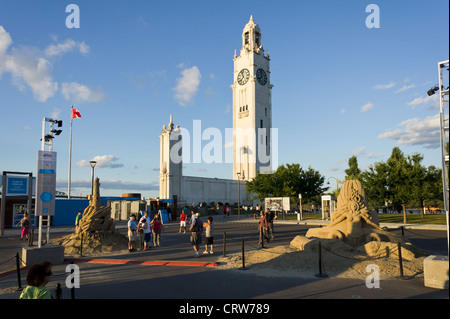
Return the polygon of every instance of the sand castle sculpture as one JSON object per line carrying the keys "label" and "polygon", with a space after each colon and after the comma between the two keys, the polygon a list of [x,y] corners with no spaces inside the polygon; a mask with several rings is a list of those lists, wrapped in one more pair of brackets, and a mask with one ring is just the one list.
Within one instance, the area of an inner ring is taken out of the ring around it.
{"label": "sand castle sculpture", "polygon": [[84,211],[82,218],[76,228],[74,233],[63,237],[59,238],[56,243],[65,247],[65,254],[80,254],[80,252],[86,255],[94,253],[106,252],[110,252],[114,250],[119,250],[126,249],[128,244],[128,240],[126,236],[121,234],[116,230],[114,221],[111,217],[111,207],[102,205],[100,198],[100,183],[97,177],[94,182],[93,193],[89,205]]}
{"label": "sand castle sculpture", "polygon": [[313,228],[308,230],[306,237],[329,238],[327,239],[337,238],[354,247],[360,245],[373,241],[393,241],[397,242],[399,239],[394,237],[388,232],[380,228],[379,225],[377,213],[369,211],[367,199],[361,184],[358,180],[347,180],[342,186],[337,202],[337,211],[332,213],[330,224],[322,228]]}
{"label": "sand castle sculpture", "polygon": [[76,231],[77,234],[83,233],[83,235],[97,234],[104,233],[110,233],[114,232],[115,228],[114,220],[111,217],[111,207],[107,206],[104,206],[101,204],[99,187],[100,188],[99,178],[96,178],[94,183],[93,194],[89,206],[85,209]]}

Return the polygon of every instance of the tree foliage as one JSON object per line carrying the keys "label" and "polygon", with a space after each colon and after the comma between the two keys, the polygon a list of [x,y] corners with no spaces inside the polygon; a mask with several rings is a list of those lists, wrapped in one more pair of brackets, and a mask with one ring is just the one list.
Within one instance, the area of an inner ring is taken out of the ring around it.
{"label": "tree foliage", "polygon": [[378,207],[383,206],[386,202],[391,203],[394,209],[398,211],[406,209],[406,205],[415,205],[422,207],[428,203],[429,205],[438,201],[442,201],[442,184],[441,177],[442,171],[433,166],[426,167],[422,165],[423,156],[417,153],[410,155],[406,155],[396,146],[392,151],[391,155],[386,162],[377,162],[361,173],[361,181],[371,206]]}
{"label": "tree foliage", "polygon": [[317,171],[310,167],[308,169],[304,169],[298,164],[286,164],[278,167],[276,171],[270,174],[266,174],[258,172],[257,176],[252,180],[246,182],[246,192],[254,194],[254,198],[262,201],[267,197],[290,197],[292,203],[298,198],[298,194],[302,194],[302,198],[306,201],[315,199],[328,189],[328,187],[324,187],[325,178]]}

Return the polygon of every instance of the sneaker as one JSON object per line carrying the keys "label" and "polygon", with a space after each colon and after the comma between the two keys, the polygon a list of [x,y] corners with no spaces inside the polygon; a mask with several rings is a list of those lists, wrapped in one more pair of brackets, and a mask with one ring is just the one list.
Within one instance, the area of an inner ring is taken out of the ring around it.
{"label": "sneaker", "polygon": [[194,255],[195,259],[196,258],[200,257],[199,252],[196,252]]}
{"label": "sneaker", "polygon": [[208,251],[206,250],[202,253],[204,254],[208,254]]}
{"label": "sneaker", "polygon": [[213,251],[210,251],[209,254],[213,254]]}

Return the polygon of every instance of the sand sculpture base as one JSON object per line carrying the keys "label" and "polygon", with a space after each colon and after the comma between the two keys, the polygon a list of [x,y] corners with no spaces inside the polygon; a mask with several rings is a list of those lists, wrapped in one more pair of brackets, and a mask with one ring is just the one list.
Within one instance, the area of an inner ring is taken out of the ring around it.
{"label": "sand sculpture base", "polygon": [[108,252],[120,251],[128,248],[128,238],[120,233],[116,230],[114,221],[111,217],[111,207],[106,207],[101,205],[99,190],[100,183],[97,177],[94,184],[94,193],[89,205],[84,211],[82,218],[74,233],[57,239],[54,243],[65,247],[65,254],[70,255],[78,255],[82,253],[84,255],[90,255]]}

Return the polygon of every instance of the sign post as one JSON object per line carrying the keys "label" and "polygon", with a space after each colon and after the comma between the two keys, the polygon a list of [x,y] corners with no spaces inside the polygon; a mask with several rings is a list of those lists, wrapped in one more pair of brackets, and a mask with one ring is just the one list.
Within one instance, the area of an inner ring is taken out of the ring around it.
{"label": "sign post", "polygon": [[56,175],[56,158],[57,160],[56,152],[48,151],[38,151],[38,159],[36,191],[36,206],[35,215],[39,217],[39,233],[38,238],[39,248],[41,247],[42,231],[42,216],[48,216],[47,223],[47,244],[49,239],[49,233],[50,223],[49,216],[53,216],[55,212]]}

